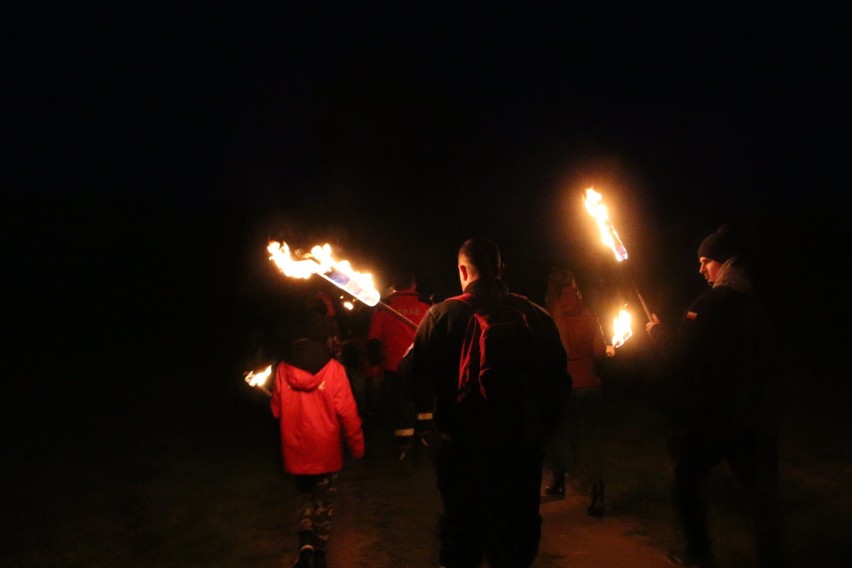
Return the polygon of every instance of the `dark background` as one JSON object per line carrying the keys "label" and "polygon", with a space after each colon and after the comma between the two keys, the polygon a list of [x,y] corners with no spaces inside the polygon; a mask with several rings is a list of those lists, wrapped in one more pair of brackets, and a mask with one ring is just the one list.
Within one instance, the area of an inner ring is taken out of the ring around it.
{"label": "dark background", "polygon": [[[179,404],[201,395],[228,397],[243,388],[239,374],[257,363],[264,327],[286,319],[290,306],[325,283],[295,282],[276,274],[264,250],[270,237],[306,248],[326,241],[384,288],[393,269],[406,265],[418,273],[421,292],[442,298],[456,292],[455,253],[460,242],[475,234],[490,236],[502,245],[511,287],[542,302],[547,271],[556,263],[575,268],[592,303],[603,311],[624,300],[641,319],[633,286],[662,317],[675,318],[704,286],[694,254],[700,240],[723,222],[739,222],[755,244],[772,309],[799,362],[801,379],[841,407],[851,388],[842,348],[848,333],[848,287],[842,275],[848,248],[848,19],[836,7],[727,7],[704,3],[619,8],[604,2],[589,6],[371,2],[368,7],[344,3],[254,2],[225,5],[184,1],[176,4],[134,3],[98,8],[70,4],[13,8],[8,19],[4,143],[4,285],[7,317],[6,436],[20,445],[32,442],[31,428],[58,422],[69,426],[144,403]],[[631,257],[619,266],[602,246],[580,200],[589,185],[601,192]]]}

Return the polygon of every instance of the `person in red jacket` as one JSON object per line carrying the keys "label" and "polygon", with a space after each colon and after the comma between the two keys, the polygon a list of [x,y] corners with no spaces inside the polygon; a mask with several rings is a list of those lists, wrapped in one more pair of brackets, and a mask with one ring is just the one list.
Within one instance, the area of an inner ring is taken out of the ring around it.
{"label": "person in red jacket", "polygon": [[299,556],[294,566],[298,568],[325,568],[336,487],[336,476],[344,464],[344,440],[354,460],[363,458],[365,450],[365,442],[358,410],[344,366],[332,356],[327,334],[315,319],[307,318],[295,331],[296,338],[286,356],[276,367],[274,388],[270,404],[272,414],[279,420],[284,471],[293,476],[297,486],[296,505],[298,517]]}
{"label": "person in red jacket", "polygon": [[587,511],[589,515],[600,516],[604,515],[604,482],[600,455],[596,440],[602,397],[602,383],[596,367],[605,357],[614,355],[614,348],[606,343],[598,317],[583,301],[581,291],[572,271],[557,266],[549,276],[545,304],[556,324],[563,344],[568,354],[568,368],[573,384],[560,427],[552,439],[548,453],[552,476],[544,494],[560,497],[564,496],[565,473],[569,475],[577,491],[591,494],[591,502]]}
{"label": "person in red jacket", "polygon": [[[412,446],[415,433],[415,422],[423,432],[432,418],[431,414],[416,416],[409,392],[408,378],[400,369],[400,361],[413,342],[416,328],[385,309],[377,308],[372,315],[367,340],[367,349],[373,378],[381,375],[382,406],[393,430],[394,445],[399,461],[403,460]],[[393,292],[383,299],[384,303],[416,325],[422,320],[430,306],[416,291],[417,285],[415,275],[408,271],[401,271],[393,279]]]}

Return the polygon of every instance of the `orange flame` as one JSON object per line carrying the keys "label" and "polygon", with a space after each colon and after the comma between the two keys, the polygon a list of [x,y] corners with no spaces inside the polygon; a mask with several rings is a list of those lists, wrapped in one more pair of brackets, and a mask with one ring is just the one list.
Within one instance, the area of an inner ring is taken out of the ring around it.
{"label": "orange flame", "polygon": [[268,244],[267,250],[270,254],[270,260],[274,261],[281,272],[289,277],[307,279],[313,274],[317,274],[345,291],[367,305],[374,306],[380,301],[380,294],[373,284],[372,275],[355,271],[347,260],[337,260],[333,258],[331,246],[327,244],[314,246],[305,258],[295,259],[291,256],[289,247],[286,242],[282,243],[273,241]]}
{"label": "orange flame", "polygon": [[617,261],[620,262],[628,258],[627,252],[612,224],[609,218],[606,207],[602,202],[602,195],[592,188],[587,188],[584,203],[587,210],[596,220],[601,236],[602,242],[612,250]]}
{"label": "orange flame", "polygon": [[623,345],[632,335],[631,322],[632,318],[629,312],[623,306],[613,321],[613,330],[612,345],[617,348]]}
{"label": "orange flame", "polygon": [[267,368],[261,371],[250,371],[245,373],[245,380],[248,385],[252,387],[260,388],[264,390],[267,388],[265,386],[271,374],[272,370],[272,365],[269,365]]}

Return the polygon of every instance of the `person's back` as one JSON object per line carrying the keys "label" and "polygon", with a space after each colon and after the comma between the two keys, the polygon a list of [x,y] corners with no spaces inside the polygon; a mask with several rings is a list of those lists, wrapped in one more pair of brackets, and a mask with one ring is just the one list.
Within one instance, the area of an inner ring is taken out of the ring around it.
{"label": "person's back", "polygon": [[537,553],[541,528],[539,493],[543,452],[540,439],[535,440],[502,426],[469,436],[467,407],[459,402],[460,361],[466,331],[476,309],[510,301],[523,311],[532,333],[530,370],[523,375],[529,383],[525,390],[533,400],[544,437],[551,432],[559,416],[559,392],[570,385],[566,356],[552,319],[543,308],[520,296],[512,295],[502,279],[502,265],[498,247],[489,241],[471,239],[459,249],[459,276],[463,292],[475,296],[473,302],[454,297],[434,305],[419,326],[409,359],[413,381],[417,389],[419,410],[435,410],[435,426],[443,441],[436,457],[435,470],[443,505],[440,527],[441,563],[445,566],[478,566],[484,557],[492,567],[522,568],[531,565]]}
{"label": "person's back", "polygon": [[607,346],[597,315],[583,303],[582,294],[572,271],[559,267],[552,270],[548,278],[546,306],[553,317],[568,355],[568,368],[573,383],[570,395],[565,401],[562,421],[548,448],[548,456],[551,478],[545,489],[545,495],[560,497],[565,495],[565,474],[576,492],[592,495],[587,511],[592,516],[604,515],[604,482],[598,436],[603,392],[598,366],[606,355],[614,355],[614,349]]}
{"label": "person's back", "polygon": [[310,317],[305,317],[304,324],[296,333],[296,338],[285,356],[276,367],[274,388],[270,402],[271,413],[279,420],[284,471],[292,475],[297,487],[296,505],[299,522],[297,530],[300,552],[296,566],[318,568],[325,565],[334,500],[336,475],[344,465],[344,453],[342,443],[346,443],[354,459],[363,457],[365,448],[361,422],[345,369],[339,361],[333,358],[328,339],[328,328]]}
{"label": "person's back", "polygon": [[607,346],[597,315],[582,302],[582,295],[573,274],[569,270],[555,269],[549,278],[546,306],[555,322],[563,344],[568,354],[568,363],[574,389],[602,386],[597,366],[607,353]]}
{"label": "person's back", "polygon": [[[412,446],[415,433],[415,415],[405,374],[400,372],[400,362],[414,339],[416,325],[422,320],[430,306],[417,292],[415,274],[404,270],[394,277],[392,292],[382,302],[397,313],[395,314],[380,306],[372,314],[367,340],[367,351],[371,369],[370,388],[378,387],[380,393],[381,409],[393,429],[394,446],[398,459],[404,459]],[[410,323],[403,321],[399,315],[407,319]]]}
{"label": "person's back", "polygon": [[[372,315],[368,335],[368,348],[372,364],[379,366],[382,371],[397,372],[400,361],[414,339],[415,328],[387,310],[377,307]],[[422,320],[431,305],[417,293],[415,274],[403,272],[394,277],[393,292],[383,299],[384,303],[416,325]]]}

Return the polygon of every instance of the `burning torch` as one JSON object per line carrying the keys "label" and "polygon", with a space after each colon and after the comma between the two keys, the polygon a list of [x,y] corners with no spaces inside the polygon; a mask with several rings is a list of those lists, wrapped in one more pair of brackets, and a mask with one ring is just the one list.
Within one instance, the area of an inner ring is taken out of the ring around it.
{"label": "burning torch", "polygon": [[387,311],[411,327],[416,329],[418,325],[382,301],[380,294],[373,284],[372,274],[356,272],[347,260],[337,260],[333,258],[331,246],[327,244],[314,246],[308,254],[299,259],[294,259],[286,242],[280,243],[273,241],[268,244],[267,250],[270,254],[270,260],[274,261],[281,272],[289,277],[307,279],[313,274],[317,274],[354,297],[368,306],[376,306]]}
{"label": "burning torch", "polygon": [[251,371],[244,373],[244,378],[247,384],[252,387],[257,388],[261,390],[268,395],[272,396],[271,391],[265,386],[272,372],[272,364],[263,370],[257,372]]}
{"label": "burning torch", "polygon": [[[282,273],[289,277],[308,279],[311,275],[317,274],[365,304],[371,306],[376,306],[389,312],[411,327],[416,329],[418,325],[399,312],[380,300],[381,296],[373,284],[372,277],[369,273],[360,273],[354,270],[347,260],[336,260],[332,255],[331,245],[327,244],[314,246],[309,253],[297,259],[293,258],[286,242],[271,241],[267,247],[270,257]],[[265,385],[272,371],[272,365],[261,371],[249,371],[243,374],[247,384],[262,391],[271,396],[271,392]]]}
{"label": "burning torch", "polygon": [[632,335],[631,316],[627,310],[626,305],[620,309],[618,314],[613,321],[613,329],[612,346],[615,348],[621,347]]}
{"label": "burning torch", "polygon": [[[609,218],[608,213],[601,194],[592,188],[587,188],[584,203],[586,208],[590,215],[595,218],[600,232],[603,243],[611,249],[617,261],[622,262],[628,258],[628,254],[615,229]],[[643,297],[634,283],[631,281],[634,290],[642,306],[648,321],[652,321],[652,315]],[[620,324],[618,323],[622,313],[627,314],[627,322],[629,326],[629,315],[626,311],[622,309],[616,321],[616,329]]]}

